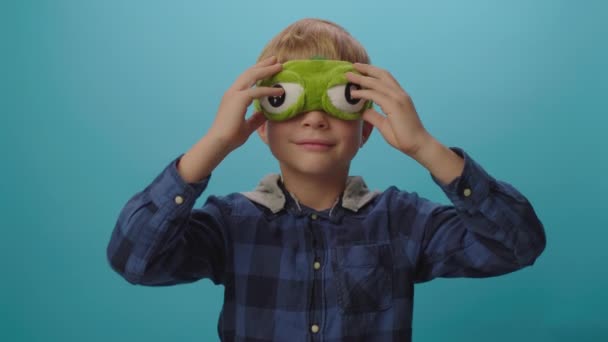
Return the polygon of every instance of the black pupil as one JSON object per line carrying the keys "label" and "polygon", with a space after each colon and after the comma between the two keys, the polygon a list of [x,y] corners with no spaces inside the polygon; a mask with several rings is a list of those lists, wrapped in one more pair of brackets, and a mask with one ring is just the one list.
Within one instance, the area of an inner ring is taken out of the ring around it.
{"label": "black pupil", "polygon": [[346,100],[349,104],[354,105],[360,102],[361,99],[356,99],[351,97],[351,90],[355,89],[358,90],[362,88],[358,85],[350,82],[346,84],[345,91],[345,98]]}
{"label": "black pupil", "polygon": [[[285,101],[286,93],[287,92],[283,91],[283,94],[279,96],[269,96],[268,99],[270,105],[276,108],[276,107],[280,107]],[[279,84],[277,84],[272,87],[276,88],[284,88]]]}

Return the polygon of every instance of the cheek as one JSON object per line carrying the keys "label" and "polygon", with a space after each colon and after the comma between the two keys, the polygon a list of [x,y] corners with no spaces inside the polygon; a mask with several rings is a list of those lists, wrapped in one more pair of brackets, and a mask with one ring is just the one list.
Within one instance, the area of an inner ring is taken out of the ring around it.
{"label": "cheek", "polygon": [[354,156],[358,151],[361,146],[362,138],[362,127],[360,123],[354,122],[348,122],[348,125],[345,125],[341,131],[341,139],[345,144],[345,149],[348,150],[348,154]]}
{"label": "cheek", "polygon": [[362,140],[362,124],[359,120],[354,122],[345,122],[348,124],[343,128],[344,135],[343,135],[345,139],[350,141],[353,142],[360,143]]}
{"label": "cheek", "polygon": [[276,140],[279,136],[280,138],[280,126],[277,126],[276,123],[268,121],[267,123],[266,130],[267,137],[269,141]]}
{"label": "cheek", "polygon": [[286,140],[289,135],[288,133],[289,131],[284,124],[280,124],[268,122],[267,125],[267,131],[266,133],[269,146],[274,150],[279,147],[284,145]]}

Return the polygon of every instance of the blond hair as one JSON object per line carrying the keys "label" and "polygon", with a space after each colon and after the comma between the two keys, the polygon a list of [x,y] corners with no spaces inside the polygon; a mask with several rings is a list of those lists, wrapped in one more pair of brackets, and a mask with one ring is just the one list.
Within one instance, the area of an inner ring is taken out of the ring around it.
{"label": "blond hair", "polygon": [[326,20],[310,18],[306,18],[298,21],[288,26],[270,41],[263,49],[258,59],[261,60],[274,55],[281,63],[287,61],[297,59],[322,58],[348,61],[354,63],[356,62],[370,64],[370,59],[364,47],[342,27],[332,22]]}

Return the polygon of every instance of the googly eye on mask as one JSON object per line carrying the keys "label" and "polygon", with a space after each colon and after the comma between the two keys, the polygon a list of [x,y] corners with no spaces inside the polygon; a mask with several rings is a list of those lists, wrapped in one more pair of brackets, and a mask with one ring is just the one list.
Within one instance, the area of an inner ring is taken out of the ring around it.
{"label": "googly eye on mask", "polygon": [[372,106],[373,102],[351,97],[351,91],[362,87],[348,81],[345,76],[346,72],[358,73],[350,62],[336,60],[313,59],[309,60],[294,60],[283,63],[283,70],[268,79],[258,82],[258,86],[276,87],[284,89],[284,93],[280,96],[272,96],[254,100],[254,106],[257,111],[262,111],[268,120],[277,121],[287,120],[299,114],[315,110],[321,110],[336,118],[344,120],[354,120],[359,118],[364,111]]}

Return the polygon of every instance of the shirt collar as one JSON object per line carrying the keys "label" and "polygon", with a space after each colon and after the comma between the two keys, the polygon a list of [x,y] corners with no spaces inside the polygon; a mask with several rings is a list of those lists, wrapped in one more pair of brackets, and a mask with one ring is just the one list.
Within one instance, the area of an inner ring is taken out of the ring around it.
{"label": "shirt collar", "polygon": [[[249,192],[242,192],[243,195],[252,201],[268,208],[272,213],[276,213],[285,208],[286,202],[286,196],[289,195],[297,202],[293,195],[281,189],[279,182],[281,178],[279,174],[269,174],[262,179],[254,190]],[[356,212],[381,193],[378,191],[370,191],[361,176],[348,176],[345,189],[342,195],[342,201],[340,202],[343,208]]]}

